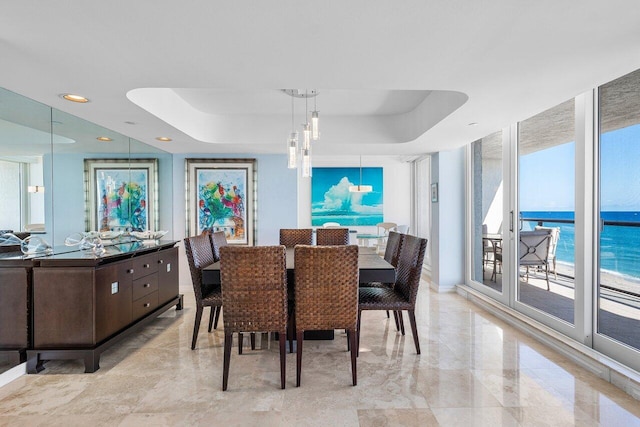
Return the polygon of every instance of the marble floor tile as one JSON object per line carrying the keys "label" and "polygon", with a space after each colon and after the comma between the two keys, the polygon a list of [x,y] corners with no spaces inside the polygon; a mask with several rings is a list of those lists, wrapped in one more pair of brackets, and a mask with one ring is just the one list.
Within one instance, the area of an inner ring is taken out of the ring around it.
{"label": "marble floor tile", "polygon": [[228,391],[222,392],[223,325],[207,333],[208,311],[204,314],[195,351],[190,349],[195,313],[194,295],[186,293],[184,311],[169,310],[136,335],[128,337],[102,354],[99,371],[85,375],[82,360],[46,361],[44,371],[36,375],[25,375],[0,388],[0,426],[135,426],[216,425],[225,426],[450,426],[506,426],[573,425],[640,426],[640,404],[630,396],[457,295],[432,293],[425,282],[418,296],[416,316],[422,352],[417,355],[407,317],[404,337],[384,312],[364,312],[360,355],[357,360],[358,386],[351,385],[351,365],[344,331],[336,331],[335,341],[304,341],[301,387],[296,387],[296,354],[286,354],[286,390],[280,390],[278,343],[261,336],[256,350],[251,350],[245,333],[244,354],[237,354],[237,337],[232,352]]}

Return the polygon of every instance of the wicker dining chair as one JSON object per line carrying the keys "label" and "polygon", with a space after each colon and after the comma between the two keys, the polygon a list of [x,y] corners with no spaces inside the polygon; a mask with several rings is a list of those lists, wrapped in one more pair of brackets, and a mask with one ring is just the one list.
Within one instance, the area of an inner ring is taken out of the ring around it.
{"label": "wicker dining chair", "polygon": [[238,340],[242,341],[242,332],[279,332],[281,381],[281,389],[285,388],[286,359],[287,299],[286,252],[284,245],[278,246],[223,246],[220,251],[220,272],[222,291],[222,299],[225,309],[223,320],[224,330],[223,391],[227,389],[233,333],[238,333]]}
{"label": "wicker dining chair", "polygon": [[[397,267],[401,246],[405,235],[397,232],[391,231],[387,237],[387,242],[385,250],[384,259],[394,267]],[[371,282],[360,284],[360,287],[374,287],[393,288],[394,283]],[[396,330],[401,330],[400,322],[402,318],[398,312],[394,312],[394,318],[396,326]],[[387,309],[387,318],[389,318],[389,312]]]}
{"label": "wicker dining chair", "polygon": [[317,228],[316,231],[316,245],[321,246],[346,245],[349,245],[349,228]]}
{"label": "wicker dining chair", "polygon": [[280,229],[279,234],[279,243],[289,248],[293,248],[296,244],[313,245],[313,230],[309,228],[307,229]]}
{"label": "wicker dining chair", "polygon": [[228,244],[224,231],[217,231],[210,234],[211,243],[213,250],[214,258],[215,262],[220,260],[220,248]]}
{"label": "wicker dining chair", "polygon": [[[391,310],[398,313],[399,318],[402,319],[402,311],[406,310],[409,315],[416,351],[420,355],[420,348],[415,315],[415,307],[427,241],[428,240],[409,235],[405,235],[401,247],[396,270],[396,280],[393,288],[375,287],[365,287],[359,288],[358,316],[358,349],[360,336],[361,320],[361,314],[363,310]],[[404,327],[402,331],[404,336]]]}
{"label": "wicker dining chair", "polygon": [[304,330],[315,330],[346,329],[351,353],[352,381],[353,385],[357,384],[356,354],[358,281],[358,247],[354,245],[334,246],[316,246],[298,245],[295,249],[295,289],[296,307],[295,316],[297,343],[297,374],[296,385],[300,387]]}
{"label": "wicker dining chair", "polygon": [[189,265],[196,302],[196,311],[194,328],[191,349],[195,349],[199,328],[204,307],[211,307],[208,332],[211,332],[213,319],[216,318],[214,328],[217,328],[217,321],[222,305],[222,301],[221,290],[219,286],[207,285],[203,285],[202,280],[202,268],[214,263],[214,257],[211,242],[208,234],[184,238],[185,249]]}

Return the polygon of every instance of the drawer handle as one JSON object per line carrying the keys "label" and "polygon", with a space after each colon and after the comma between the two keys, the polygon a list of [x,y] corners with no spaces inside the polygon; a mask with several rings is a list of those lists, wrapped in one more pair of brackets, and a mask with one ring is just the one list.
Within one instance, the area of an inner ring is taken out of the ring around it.
{"label": "drawer handle", "polygon": [[144,264],[143,267],[146,268],[150,268],[150,265],[148,264]]}
{"label": "drawer handle", "polygon": [[161,258],[159,261],[158,259],[158,264],[163,264],[164,262]]}
{"label": "drawer handle", "polygon": [[150,284],[148,283],[146,283],[142,286],[145,288],[151,287],[150,286]]}
{"label": "drawer handle", "polygon": [[144,303],[143,307],[146,308],[150,307],[150,303]]}
{"label": "drawer handle", "polygon": [[133,274],[134,273],[134,269],[131,269],[127,270],[128,275],[129,274]]}

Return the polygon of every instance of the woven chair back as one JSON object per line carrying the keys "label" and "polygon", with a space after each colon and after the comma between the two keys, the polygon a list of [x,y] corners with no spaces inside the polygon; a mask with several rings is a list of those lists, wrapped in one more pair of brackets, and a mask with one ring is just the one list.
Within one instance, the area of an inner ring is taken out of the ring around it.
{"label": "woven chair back", "polygon": [[318,228],[316,231],[316,245],[321,246],[346,245],[350,244],[349,243],[349,228]]}
{"label": "woven chair back", "polygon": [[405,235],[400,249],[400,253],[396,270],[396,281],[394,287],[413,307],[415,307],[422,269],[427,243],[427,239],[409,235]]}
{"label": "woven chair back", "polygon": [[308,245],[313,245],[313,238],[312,229],[280,229],[279,239],[279,243],[287,247],[288,248],[292,248],[299,244]]}
{"label": "woven chair back", "polygon": [[220,261],[220,248],[228,245],[227,240],[224,231],[217,231],[210,234],[211,243],[213,250],[214,257],[215,261]]}
{"label": "woven chair back", "polygon": [[387,243],[385,251],[384,259],[388,262],[395,267],[397,266],[400,253],[401,246],[405,235],[397,232],[391,231],[387,238]]}
{"label": "woven chair back", "polygon": [[220,271],[224,314],[223,318],[225,332],[278,332],[286,334],[287,320],[286,250],[284,246],[229,246],[220,248]]}
{"label": "woven chair back", "polygon": [[314,246],[298,245],[295,249],[295,282],[296,330],[355,329],[357,320],[358,292],[358,247],[354,245],[332,246]]}
{"label": "woven chair back", "polygon": [[208,233],[196,236],[188,237],[184,239],[185,249],[189,265],[195,297],[199,304],[202,300],[202,268],[214,263],[214,259],[211,242]]}

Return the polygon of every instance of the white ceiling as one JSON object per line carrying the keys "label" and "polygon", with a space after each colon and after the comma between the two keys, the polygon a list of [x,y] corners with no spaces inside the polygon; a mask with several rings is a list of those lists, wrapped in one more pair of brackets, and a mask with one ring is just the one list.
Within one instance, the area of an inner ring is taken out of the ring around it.
{"label": "white ceiling", "polygon": [[[286,138],[291,129],[291,98],[279,91],[285,88],[317,89],[323,138],[313,146],[315,154],[420,154],[458,147],[558,104],[593,87],[640,68],[640,6],[637,0],[531,1],[518,0],[310,1],[235,1],[193,0],[182,2],[163,0],[57,2],[25,1],[4,2],[0,16],[0,86],[171,152],[285,153]],[[68,92],[81,94],[91,99],[89,104],[71,104],[57,95]],[[296,100],[296,126],[302,122],[303,101]],[[169,144],[156,141],[157,135],[174,138]]]}

